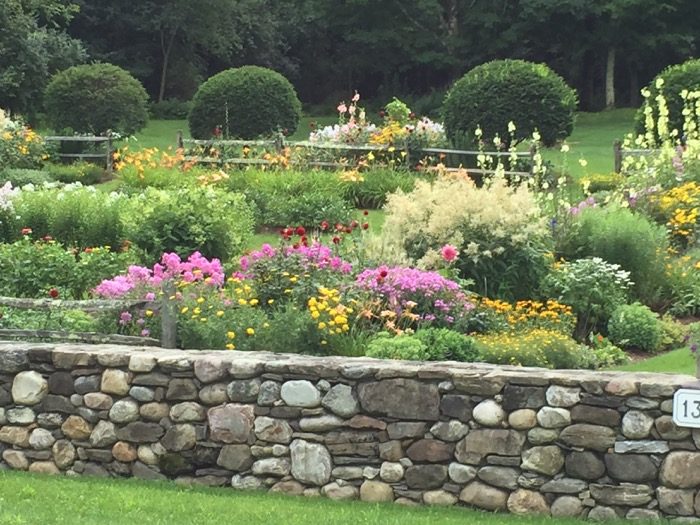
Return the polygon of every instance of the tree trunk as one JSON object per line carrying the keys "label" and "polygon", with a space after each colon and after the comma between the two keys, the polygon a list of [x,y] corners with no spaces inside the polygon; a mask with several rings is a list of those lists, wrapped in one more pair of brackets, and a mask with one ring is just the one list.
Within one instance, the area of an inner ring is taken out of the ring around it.
{"label": "tree trunk", "polygon": [[615,66],[616,52],[614,47],[609,47],[608,49],[605,78],[605,99],[606,109],[611,109],[615,107]]}
{"label": "tree trunk", "polygon": [[173,47],[176,34],[176,30],[171,34],[167,43],[165,41],[164,31],[160,30],[161,48],[163,58],[158,98],[158,102],[162,102],[164,99],[170,55]]}

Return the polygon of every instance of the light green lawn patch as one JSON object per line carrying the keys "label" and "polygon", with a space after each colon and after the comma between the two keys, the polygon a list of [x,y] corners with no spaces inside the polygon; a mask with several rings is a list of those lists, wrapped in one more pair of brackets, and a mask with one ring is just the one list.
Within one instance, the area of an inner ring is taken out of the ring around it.
{"label": "light green lawn patch", "polygon": [[[176,145],[177,132],[182,130],[184,138],[190,138],[188,124],[186,120],[149,120],[148,124],[143,130],[136,134],[134,138],[129,141],[130,148],[135,149],[155,147],[162,150],[170,147],[174,149]],[[310,126],[312,122],[321,127],[331,124],[337,123],[337,117],[330,116],[312,117],[305,116],[301,118],[298,128],[295,133],[289,137],[289,140],[299,141],[300,140],[307,140],[311,130]]]}
{"label": "light green lawn patch", "polygon": [[[614,168],[613,142],[617,139],[623,139],[625,135],[633,130],[635,109],[619,109],[595,113],[577,113],[573,134],[565,141],[571,146],[568,154],[562,154],[559,148],[553,148],[544,152],[544,158],[553,162],[556,167],[560,167],[566,158],[568,170],[576,181],[586,175],[611,173]],[[588,162],[587,167],[582,167],[578,162],[582,158]]]}
{"label": "light green lawn patch", "polygon": [[688,348],[682,348],[623,366],[614,368],[617,370],[636,372],[651,372],[662,373],[685,374],[695,376],[696,370],[696,359]]}
{"label": "light green lawn patch", "polygon": [[75,479],[31,475],[26,473],[2,472],[0,476],[0,524],[23,525],[189,525],[228,524],[267,525],[279,523],[286,525],[485,525],[533,525],[540,524],[573,525],[584,523],[576,520],[549,519],[540,517],[525,518],[452,508],[410,508],[392,504],[340,503],[318,498],[308,498],[235,491],[231,489],[183,489],[169,483],[143,482],[131,480]]}

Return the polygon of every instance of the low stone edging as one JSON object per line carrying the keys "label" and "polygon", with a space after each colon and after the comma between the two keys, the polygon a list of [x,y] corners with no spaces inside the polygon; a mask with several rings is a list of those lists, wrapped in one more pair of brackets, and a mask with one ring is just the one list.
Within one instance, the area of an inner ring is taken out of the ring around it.
{"label": "low stone edging", "polygon": [[171,479],[181,483],[262,489],[338,499],[470,506],[491,510],[603,519],[615,517],[700,521],[700,431],[676,427],[671,418],[673,393],[681,387],[700,388],[700,383],[690,376],[562,371],[453,363],[418,363],[332,357],[324,358],[262,353],[175,351],[108,346],[0,343],[0,467],[38,472]]}

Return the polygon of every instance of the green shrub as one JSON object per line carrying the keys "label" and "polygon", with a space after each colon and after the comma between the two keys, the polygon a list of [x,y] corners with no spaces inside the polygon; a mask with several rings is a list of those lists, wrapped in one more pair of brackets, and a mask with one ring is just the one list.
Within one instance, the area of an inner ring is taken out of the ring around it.
{"label": "green shrub", "polygon": [[576,334],[580,340],[585,340],[592,331],[602,331],[616,308],[626,303],[629,290],[632,286],[628,272],[621,270],[619,265],[608,263],[600,258],[594,257],[561,263],[544,279],[543,286],[546,295],[572,307],[577,317]]}
{"label": "green shrub", "polygon": [[646,306],[638,303],[628,305],[620,305],[613,313],[608,323],[608,335],[613,344],[626,348],[638,349],[643,351],[652,352],[659,350],[663,336],[663,328],[656,314]]}
{"label": "green shrub", "polygon": [[69,310],[59,309],[47,316],[46,310],[8,309],[4,309],[2,318],[0,316],[0,328],[17,328],[27,330],[58,330],[68,332],[99,332],[98,324],[95,318],[84,312],[76,310]]}
{"label": "green shrub", "polygon": [[240,68],[226,70],[208,79],[199,89],[194,97],[189,115],[189,127],[193,137],[203,139],[211,138],[214,128],[221,127],[224,136],[248,139],[271,134],[279,130],[285,130],[290,134],[296,130],[300,118],[301,106],[293,87],[287,79],[277,72],[257,66],[245,66]]}
{"label": "green shrub", "polygon": [[268,171],[251,171],[233,171],[228,181],[229,189],[243,193],[255,205],[258,223],[269,226],[277,226],[302,225],[306,227],[317,227],[324,219],[332,224],[346,222],[352,214],[352,207],[343,197],[341,181],[336,174],[323,171],[300,172],[292,171],[280,173]]}
{"label": "green shrub", "polygon": [[443,328],[429,328],[419,330],[413,335],[404,335],[394,336],[386,332],[381,332],[369,341],[366,351],[368,357],[388,359],[432,361],[454,361],[471,362],[476,361],[479,355],[474,339],[449,329]]}
{"label": "green shrub", "polygon": [[391,334],[384,332],[376,335],[369,343],[366,350],[366,355],[370,357],[384,359],[409,360],[424,361],[429,360],[429,355],[425,344],[415,337],[407,335],[394,336]]}
{"label": "green shrub", "polygon": [[183,101],[175,99],[170,99],[159,102],[152,102],[149,106],[149,111],[151,118],[159,120],[182,120],[187,119],[189,113],[192,107],[192,101]]}
{"label": "green shrub", "polygon": [[516,126],[515,141],[528,140],[537,129],[544,144],[550,146],[567,137],[572,132],[577,101],[576,92],[559,76],[544,64],[536,64],[520,60],[497,60],[475,67],[455,83],[447,94],[443,107],[443,116],[448,138],[454,142],[465,137],[472,142],[476,142],[475,131],[479,126],[483,132],[483,138],[490,141],[497,133],[505,143],[509,137],[508,124],[512,121]]}
{"label": "green shrub", "polygon": [[571,338],[558,332],[538,329],[515,333],[504,333],[481,335],[475,337],[480,359],[486,363],[553,368],[578,368],[584,359],[584,349]]}
{"label": "green shrub", "polygon": [[626,352],[614,344],[608,339],[599,334],[590,336],[590,347],[581,347],[586,349],[582,364],[583,367],[597,369],[608,368],[628,363],[630,359]]}
{"label": "green shrub", "polygon": [[199,188],[185,188],[169,191],[150,189],[130,200],[129,207],[125,220],[127,224],[128,238],[152,260],[158,260],[163,252],[174,252],[186,258],[197,250],[208,258],[215,257],[225,261],[242,249],[252,235],[253,225],[252,211],[244,196],[201,187]]}
{"label": "green shrub", "polygon": [[118,274],[125,270],[130,263],[134,262],[133,254],[129,252],[117,253],[103,247],[90,248],[84,251],[75,252],[54,241],[32,241],[28,235],[13,243],[0,244],[0,295],[20,297],[46,298],[50,289],[56,289],[61,299],[82,299],[88,297],[90,290],[99,284],[102,280]]}
{"label": "green shrub", "polygon": [[590,207],[581,212],[564,244],[558,247],[559,253],[567,260],[586,257],[599,257],[610,263],[617,264],[623,269],[630,272],[630,279],[635,283],[632,292],[634,297],[647,304],[652,304],[657,300],[666,283],[664,260],[668,246],[667,233],[664,227],[652,222],[642,215],[625,208],[609,207]]}
{"label": "green shrub", "polygon": [[405,171],[392,169],[372,169],[362,173],[363,180],[358,182],[344,182],[343,187],[343,192],[345,199],[352,203],[356,208],[367,209],[381,209],[386,202],[388,194],[398,191],[409,192],[413,190],[417,176]]}
{"label": "green shrub", "polygon": [[[657,87],[658,80],[663,79],[662,91],[668,108],[668,131],[675,129],[682,133],[684,118],[682,113],[684,106],[684,102],[680,95],[683,90],[693,91],[700,90],[700,59],[692,59],[680,64],[669,66],[660,73],[650,82],[648,89],[651,94],[648,100],[651,102],[652,113],[655,122],[659,115],[655,100],[660,91]],[[645,120],[644,105],[637,112],[635,116],[636,131],[641,134],[645,134]]]}
{"label": "green shrub", "polygon": [[0,185],[10,181],[13,187],[21,187],[28,184],[39,185],[53,180],[51,174],[46,170],[27,169],[17,168],[9,168],[0,172]]}
{"label": "green shrub", "polygon": [[98,63],[71,67],[54,75],[46,89],[45,98],[46,115],[49,125],[56,130],[69,129],[78,133],[90,133],[101,134],[109,130],[125,134],[132,134],[140,130],[146,125],[148,118],[147,104],[148,96],[141,83],[125,70],[111,64]]}
{"label": "green shrub", "polygon": [[124,229],[121,216],[124,197],[119,195],[112,195],[96,191],[94,187],[67,186],[61,189],[44,189],[33,191],[22,191],[14,202],[20,228],[30,228],[35,238],[41,238],[48,236],[61,243],[81,249],[106,245],[118,249],[124,240]]}
{"label": "green shrub", "polygon": [[419,330],[415,333],[415,338],[422,342],[425,346],[428,355],[427,360],[434,361],[443,361],[447,360],[467,362],[472,362],[478,360],[479,354],[474,339],[452,330],[445,328],[428,328]]}
{"label": "green shrub", "polygon": [[84,185],[93,185],[99,183],[104,176],[105,172],[104,168],[95,164],[87,162],[78,162],[71,164],[49,164],[45,166],[44,170],[49,174],[51,178],[57,181],[68,184],[78,182]]}

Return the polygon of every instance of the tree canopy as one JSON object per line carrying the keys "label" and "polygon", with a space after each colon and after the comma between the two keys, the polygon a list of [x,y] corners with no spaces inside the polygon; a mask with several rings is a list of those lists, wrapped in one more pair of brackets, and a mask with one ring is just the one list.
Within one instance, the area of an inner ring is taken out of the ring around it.
{"label": "tree canopy", "polygon": [[419,97],[434,92],[436,101],[453,81],[475,66],[494,59],[516,58],[545,63],[577,89],[582,109],[598,109],[608,105],[637,105],[639,89],[665,67],[698,55],[700,15],[694,0],[388,0],[192,0],[0,0],[0,36],[0,105],[26,111],[35,107],[47,77],[58,69],[87,60],[113,63],[127,69],[146,86],[152,100],[190,99],[203,80],[223,70],[249,64],[272,68],[291,79],[304,103],[327,103],[360,90],[364,97],[388,100],[394,95]]}

